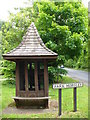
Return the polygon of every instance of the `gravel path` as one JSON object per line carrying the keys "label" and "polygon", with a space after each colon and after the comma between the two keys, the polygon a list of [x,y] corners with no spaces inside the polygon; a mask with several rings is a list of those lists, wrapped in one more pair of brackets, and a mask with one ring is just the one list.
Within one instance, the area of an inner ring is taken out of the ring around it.
{"label": "gravel path", "polygon": [[39,114],[44,113],[42,114],[47,113],[53,113],[58,111],[58,102],[55,100],[50,100],[49,105],[49,109],[18,109],[14,106],[12,107],[8,107],[2,111],[2,114]]}

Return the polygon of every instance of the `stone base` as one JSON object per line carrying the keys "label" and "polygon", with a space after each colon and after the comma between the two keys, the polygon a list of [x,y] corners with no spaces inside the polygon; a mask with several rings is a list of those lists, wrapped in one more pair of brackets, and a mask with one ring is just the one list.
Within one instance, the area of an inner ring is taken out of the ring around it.
{"label": "stone base", "polygon": [[35,99],[37,100],[33,99],[35,100],[31,99],[33,100],[29,99],[31,100],[19,99],[14,99],[16,104],[16,107],[19,108],[33,108],[37,109],[44,108],[49,108],[48,105],[48,99]]}

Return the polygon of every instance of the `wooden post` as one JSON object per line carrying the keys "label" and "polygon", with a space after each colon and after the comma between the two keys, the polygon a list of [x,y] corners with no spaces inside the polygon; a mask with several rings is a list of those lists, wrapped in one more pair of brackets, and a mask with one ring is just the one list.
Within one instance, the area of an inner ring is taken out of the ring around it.
{"label": "wooden post", "polygon": [[[40,69],[40,64],[39,61],[37,65],[38,67],[38,75],[40,76],[40,72],[41,72]],[[40,90],[40,77],[38,78],[39,79],[38,82],[38,86],[39,88],[38,89]]]}
{"label": "wooden post", "polygon": [[48,69],[47,62],[48,61],[44,60],[44,84],[45,96],[48,97]]}
{"label": "wooden post", "polygon": [[75,86],[74,91],[74,112],[78,111],[77,110],[77,98],[76,94],[78,94],[76,92],[77,88]]}
{"label": "wooden post", "polygon": [[19,62],[16,62],[16,96],[18,96],[19,88]]}
{"label": "wooden post", "polygon": [[30,83],[30,89],[32,89],[32,80],[33,82],[32,75],[32,63],[30,63],[29,70],[30,74],[29,79],[30,77],[29,85]]}
{"label": "wooden post", "polygon": [[61,93],[61,89],[59,89],[59,117],[61,114],[61,103],[62,105],[61,101],[61,97],[62,97]]}
{"label": "wooden post", "polygon": [[25,63],[25,91],[28,91],[28,74],[27,63]]}
{"label": "wooden post", "polygon": [[34,74],[35,78],[35,88],[36,96],[38,96],[38,73],[37,62],[35,62],[35,70]]}

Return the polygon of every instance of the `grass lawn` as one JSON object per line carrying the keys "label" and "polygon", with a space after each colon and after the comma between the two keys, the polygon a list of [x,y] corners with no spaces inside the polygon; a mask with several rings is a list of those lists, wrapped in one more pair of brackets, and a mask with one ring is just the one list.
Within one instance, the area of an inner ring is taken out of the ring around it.
{"label": "grass lawn", "polygon": [[3,81],[2,84],[2,109],[6,108],[9,104],[13,102],[12,96],[15,96],[15,84],[13,85],[10,81],[6,80],[7,81]]}
{"label": "grass lawn", "polygon": [[[59,117],[64,118],[88,118],[88,87],[86,86],[84,86],[80,88],[77,88],[77,112],[73,112],[73,91],[72,87],[71,89],[63,89],[62,92],[62,116]],[[13,102],[12,98],[10,97],[15,96],[15,85],[11,84],[10,83],[9,85],[10,81],[3,81],[2,84],[2,109],[6,108],[8,105],[9,104]],[[41,114],[43,113],[39,114],[29,114],[31,115],[27,114],[23,115],[19,114],[12,114],[8,115],[6,114],[4,115],[3,113],[2,117],[5,118],[59,118],[58,114],[58,110],[56,113],[49,113]],[[52,100],[57,100],[58,102],[58,90],[56,90],[52,89],[52,87],[50,84],[49,89],[49,97],[50,95]],[[63,77],[63,79],[62,83],[65,83],[76,82],[78,81],[72,80],[73,79],[67,77]]]}

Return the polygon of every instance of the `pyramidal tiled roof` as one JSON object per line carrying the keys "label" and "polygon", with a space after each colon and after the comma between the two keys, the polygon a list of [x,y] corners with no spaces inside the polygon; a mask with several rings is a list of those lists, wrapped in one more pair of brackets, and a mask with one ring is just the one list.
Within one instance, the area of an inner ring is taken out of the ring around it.
{"label": "pyramidal tiled roof", "polygon": [[19,46],[14,49],[6,54],[3,55],[3,57],[22,57],[20,56],[25,57],[33,57],[33,56],[38,57],[45,56],[43,57],[47,56],[48,57],[49,56],[54,57],[52,56],[56,57],[55,56],[57,57],[57,53],[54,52],[47,48],[44,44],[38,33],[38,32],[33,22],[32,22],[25,35],[23,38],[23,39]]}

